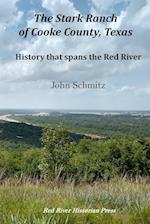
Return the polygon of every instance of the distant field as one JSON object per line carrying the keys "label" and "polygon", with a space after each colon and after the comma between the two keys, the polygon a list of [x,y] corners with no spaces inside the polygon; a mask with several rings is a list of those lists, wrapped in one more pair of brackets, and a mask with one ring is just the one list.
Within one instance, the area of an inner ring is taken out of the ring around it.
{"label": "distant field", "polygon": [[128,115],[118,115],[112,116],[110,115],[104,116],[89,114],[65,114],[53,113],[49,116],[33,116],[29,115],[23,116],[13,116],[11,117],[22,122],[30,123],[36,125],[43,126],[52,125],[50,126],[55,126],[61,122],[64,123],[65,127],[70,130],[74,132],[85,134],[89,134],[101,136],[108,138],[133,137],[149,137],[150,135],[150,116],[143,116],[138,115],[134,116]]}
{"label": "distant field", "polygon": [[[0,219],[2,224],[46,224],[50,223],[55,224],[101,224],[99,223],[108,224],[146,224],[150,223],[150,201],[149,194],[150,184],[145,181],[144,179],[139,182],[131,182],[124,180],[113,180],[108,183],[103,182],[99,183],[93,183],[93,185],[83,184],[75,187],[73,183],[67,184],[45,183],[46,184],[34,183],[34,184],[27,180],[21,181],[13,180],[6,180],[0,187]],[[87,208],[100,209],[104,208],[111,209],[116,209],[116,214],[55,214],[43,214],[43,210],[45,207],[50,208]]]}

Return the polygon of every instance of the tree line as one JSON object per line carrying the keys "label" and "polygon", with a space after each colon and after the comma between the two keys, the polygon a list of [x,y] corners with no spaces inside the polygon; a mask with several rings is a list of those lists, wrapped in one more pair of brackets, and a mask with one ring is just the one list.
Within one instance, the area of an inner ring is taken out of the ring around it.
{"label": "tree line", "polygon": [[51,180],[58,179],[64,181],[69,179],[78,181],[78,182],[82,181],[91,182],[98,180],[109,180],[115,177],[121,177],[125,176],[129,178],[134,178],[138,176],[147,177],[150,173],[150,138],[137,138],[111,139],[103,141],[95,141],[88,139],[82,139],[78,142],[73,141],[61,124],[56,127],[48,127],[44,128],[41,140],[42,148],[38,149],[8,151],[1,149],[0,152],[0,178],[18,177],[23,176],[40,179]]}

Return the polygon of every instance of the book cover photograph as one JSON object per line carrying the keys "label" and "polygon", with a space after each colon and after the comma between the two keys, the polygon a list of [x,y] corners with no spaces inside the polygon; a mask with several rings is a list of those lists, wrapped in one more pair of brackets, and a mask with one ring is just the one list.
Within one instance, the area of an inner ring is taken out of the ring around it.
{"label": "book cover photograph", "polygon": [[0,0],[0,7],[0,224],[150,224],[150,0],[25,0]]}

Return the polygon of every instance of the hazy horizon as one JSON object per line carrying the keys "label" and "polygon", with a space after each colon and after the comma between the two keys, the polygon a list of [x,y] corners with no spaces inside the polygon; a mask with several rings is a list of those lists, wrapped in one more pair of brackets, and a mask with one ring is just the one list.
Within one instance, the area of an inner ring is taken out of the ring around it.
{"label": "hazy horizon", "polygon": [[73,111],[78,112],[78,111],[85,112],[83,111],[88,112],[88,111],[91,112],[89,111],[94,112],[108,112],[106,111],[111,112],[150,112],[150,110],[131,110],[133,109],[129,110],[123,110],[119,109],[121,110],[105,109],[86,109],[70,108],[71,109],[67,108],[69,109],[61,108],[53,108],[55,109],[49,108],[1,108],[0,111],[6,111],[4,110],[9,111],[9,110],[12,111],[10,110],[15,111],[40,111],[40,112],[44,111],[42,112],[47,111],[71,111],[75,112]]}

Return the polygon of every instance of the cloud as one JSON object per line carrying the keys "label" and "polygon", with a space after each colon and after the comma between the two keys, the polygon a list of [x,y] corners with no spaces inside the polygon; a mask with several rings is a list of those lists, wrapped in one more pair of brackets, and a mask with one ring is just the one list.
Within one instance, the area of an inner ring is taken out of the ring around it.
{"label": "cloud", "polygon": [[146,83],[148,84],[140,85],[133,85],[135,86],[129,85],[131,86],[127,85],[117,88],[113,87],[112,90],[113,91],[109,93],[112,94],[124,94],[126,95],[131,94],[135,96],[145,95],[149,96],[147,95],[150,95],[150,83]]}
{"label": "cloud", "polygon": [[[12,51],[16,49],[20,49],[20,42],[18,38],[17,39],[17,34],[15,31],[17,24],[21,21],[23,14],[23,12],[18,10],[16,4],[18,0],[8,0],[6,1],[0,1],[0,35],[0,43],[1,55],[7,55],[7,57],[9,57]],[[0,69],[2,70],[1,67]]]}
{"label": "cloud", "polygon": [[136,89],[135,86],[124,86],[120,88],[116,91],[120,93],[131,91],[134,91]]}
{"label": "cloud", "polygon": [[129,3],[130,0],[106,0],[108,1],[104,0],[91,0],[92,6],[91,11],[94,12],[98,12],[102,14],[110,13],[114,13],[114,10],[116,14],[120,14],[120,12],[124,10]]}
{"label": "cloud", "polygon": [[46,0],[42,0],[42,6],[48,10],[53,14],[55,15],[61,12],[61,13],[65,13],[65,15],[67,11],[67,13],[71,13],[71,15],[75,13],[76,11],[75,6],[74,8],[73,2],[72,2],[68,0],[50,0],[52,1]]}
{"label": "cloud", "polygon": [[0,22],[5,24],[10,25],[14,24],[18,21],[19,21],[22,14],[22,12],[19,12],[16,6],[16,4],[18,0],[9,0],[5,1],[0,1]]}
{"label": "cloud", "polygon": [[146,84],[147,85],[143,88],[143,92],[147,94],[148,95],[150,95],[150,83]]}

